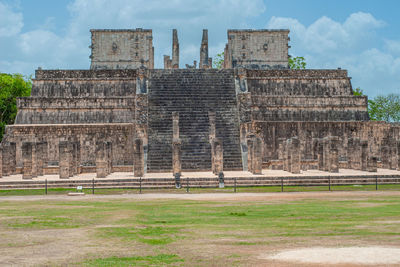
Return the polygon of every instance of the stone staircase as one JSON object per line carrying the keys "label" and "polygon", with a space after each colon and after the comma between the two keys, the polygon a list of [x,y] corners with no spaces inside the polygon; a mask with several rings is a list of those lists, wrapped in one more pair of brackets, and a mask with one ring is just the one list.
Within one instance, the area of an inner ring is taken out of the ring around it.
{"label": "stone staircase", "polygon": [[148,126],[149,146],[147,162],[148,172],[155,172],[168,171],[172,169],[172,112],[179,112],[179,119],[180,137],[182,141],[182,170],[211,170],[211,146],[209,142],[209,124],[208,111],[216,111],[216,137],[223,139],[224,159],[224,170],[238,170],[242,168],[237,104],[235,92],[233,70],[222,70],[210,69],[206,70],[192,69],[178,69],[176,70],[155,70],[151,71],[149,79],[148,108]]}

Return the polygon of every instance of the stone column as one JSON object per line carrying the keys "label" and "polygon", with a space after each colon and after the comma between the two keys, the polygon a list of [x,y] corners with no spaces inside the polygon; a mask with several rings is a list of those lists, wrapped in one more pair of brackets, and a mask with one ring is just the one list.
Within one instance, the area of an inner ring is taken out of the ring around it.
{"label": "stone column", "polygon": [[398,159],[397,143],[395,139],[391,138],[390,143],[390,169],[392,170],[396,170],[398,166]]}
{"label": "stone column", "polygon": [[3,175],[6,176],[12,175],[16,173],[16,143],[12,142],[4,142],[3,145],[3,154],[2,158],[3,162]]}
{"label": "stone column", "polygon": [[107,175],[107,165],[108,167],[107,158],[107,143],[103,141],[97,141],[96,144],[96,177],[99,178],[105,178]]}
{"label": "stone column", "polygon": [[367,140],[363,140],[362,142],[361,140],[361,170],[363,171],[367,171],[368,169],[368,142]]}
{"label": "stone column", "polygon": [[336,136],[331,136],[329,142],[329,172],[336,173],[340,172],[339,171],[339,155],[338,148],[340,139]]}
{"label": "stone column", "polygon": [[248,158],[247,159],[248,167],[248,171],[252,173],[253,173],[253,152],[254,138],[251,136],[250,135],[247,139],[248,155],[247,153]]}
{"label": "stone column", "polygon": [[16,143],[12,142],[10,142],[10,149],[9,154],[10,152],[10,158],[9,162],[10,166],[10,170],[11,174],[15,174],[16,172]]}
{"label": "stone column", "polygon": [[3,174],[3,162],[2,158],[3,156],[3,149],[0,143],[0,178],[2,178]]}
{"label": "stone column", "polygon": [[72,164],[72,169],[71,167],[72,175],[70,176],[74,176],[78,174],[77,157],[77,142],[72,142],[71,144],[72,156],[71,154]]}
{"label": "stone column", "polygon": [[280,161],[281,167],[278,169],[284,169],[284,140],[286,139],[282,138],[278,138],[278,160]]}
{"label": "stone column", "polygon": [[[359,138],[349,138],[348,143],[348,168],[350,169],[361,170],[361,149],[362,151],[360,140]],[[350,163],[349,161],[350,159]]]}
{"label": "stone column", "polygon": [[400,140],[397,140],[397,145],[396,143],[397,147],[397,170],[400,171]]}
{"label": "stone column", "polygon": [[291,139],[287,139],[286,142],[285,155],[286,155],[285,159],[286,163],[286,171],[290,172],[292,171],[292,167],[291,156],[292,158],[291,149]]}
{"label": "stone column", "polygon": [[31,179],[33,178],[32,173],[33,162],[32,161],[32,146],[33,146],[31,142],[23,142],[22,144],[21,151],[22,149],[23,167],[23,179]]}
{"label": "stone column", "polygon": [[318,170],[323,171],[324,169],[324,145],[322,139],[319,139],[317,144],[318,146]]}
{"label": "stone column", "polygon": [[144,155],[143,140],[139,138],[134,140],[134,176],[137,177],[142,177],[144,174]]}
{"label": "stone column", "polygon": [[208,31],[207,29],[203,29],[203,33],[200,50],[200,59],[199,68],[201,69],[205,69],[210,68],[209,62],[208,51]]}
{"label": "stone column", "polygon": [[222,172],[223,172],[223,149],[222,140],[218,139],[219,138],[214,138],[213,141],[213,145],[212,143],[214,153],[212,156],[212,161],[215,163],[213,164],[214,168],[213,173],[217,175]]}
{"label": "stone column", "polygon": [[211,169],[214,174],[215,172],[215,165],[214,167],[215,161],[214,162],[215,153],[215,147],[214,140],[216,137],[216,127],[215,123],[216,117],[216,113],[211,111],[208,112],[209,124],[209,141],[211,145]]}
{"label": "stone column", "polygon": [[329,137],[326,137],[322,139],[323,147],[323,171],[325,171],[329,172],[330,170],[330,150]]}
{"label": "stone column", "polygon": [[31,170],[31,174],[32,178],[33,178],[37,177],[38,165],[38,143],[36,142],[32,142],[32,149],[31,162],[32,160],[31,166],[32,164]]}
{"label": "stone column", "polygon": [[180,176],[181,172],[181,144],[179,128],[179,113],[177,112],[172,112],[172,123],[173,130],[172,151],[172,166],[174,178],[178,173]]}
{"label": "stone column", "polygon": [[377,157],[375,156],[370,156],[368,159],[368,171],[371,172],[377,172]]}
{"label": "stone column", "polygon": [[60,141],[59,144],[59,173],[60,179],[67,179],[71,176],[69,176],[70,172],[70,160],[71,156],[70,145],[68,141]]}
{"label": "stone column", "polygon": [[44,154],[45,146],[44,148],[45,143],[43,142],[38,142],[36,145],[36,152],[37,170],[37,176],[43,176],[44,174],[44,160],[45,162]]}
{"label": "stone column", "polygon": [[298,138],[296,137],[292,137],[291,140],[290,152],[291,156],[291,173],[298,174],[300,173],[301,169],[301,159],[300,146],[300,142]]}
{"label": "stone column", "polygon": [[179,69],[179,43],[178,39],[177,30],[175,29],[173,29],[173,36],[172,53],[172,68],[175,69]]}
{"label": "stone column", "polygon": [[107,142],[107,171],[107,175],[112,173],[113,163],[113,155],[112,157],[113,153],[112,142]]}
{"label": "stone column", "polygon": [[253,145],[253,150],[252,165],[253,165],[252,169],[252,173],[255,174],[262,174],[262,170],[263,150],[263,142],[261,138],[257,136],[254,138]]}
{"label": "stone column", "polygon": [[390,156],[390,147],[385,144],[381,146],[381,154],[382,168],[386,169],[390,169],[391,165],[390,162],[391,157]]}

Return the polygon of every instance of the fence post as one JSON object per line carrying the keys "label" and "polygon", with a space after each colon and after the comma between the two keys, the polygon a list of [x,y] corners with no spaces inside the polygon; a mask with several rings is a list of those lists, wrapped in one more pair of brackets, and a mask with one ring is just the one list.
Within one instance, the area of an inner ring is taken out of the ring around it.
{"label": "fence post", "polygon": [[234,190],[235,194],[237,190],[236,186],[237,186],[236,176],[234,179]]}
{"label": "fence post", "polygon": [[140,185],[139,190],[140,195],[142,192],[142,177],[140,176],[139,181],[140,183],[139,187]]}
{"label": "fence post", "polygon": [[332,177],[328,176],[329,190],[330,192],[331,190],[331,178]]}
{"label": "fence post", "polygon": [[48,194],[48,190],[47,179],[45,179],[45,194],[47,195]]}
{"label": "fence post", "polygon": [[94,177],[92,180],[92,193],[94,196]]}
{"label": "fence post", "polygon": [[188,194],[189,192],[189,178],[188,176],[186,180],[187,181],[186,190]]}
{"label": "fence post", "polygon": [[283,177],[281,177],[281,192],[283,192]]}
{"label": "fence post", "polygon": [[377,191],[378,189],[378,176],[376,176],[375,182],[376,188]]}

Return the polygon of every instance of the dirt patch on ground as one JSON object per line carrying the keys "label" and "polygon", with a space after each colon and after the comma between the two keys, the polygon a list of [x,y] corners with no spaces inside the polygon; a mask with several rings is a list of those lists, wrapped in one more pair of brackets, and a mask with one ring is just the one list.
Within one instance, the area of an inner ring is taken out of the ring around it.
{"label": "dirt patch on ground", "polygon": [[57,195],[23,196],[8,196],[0,197],[0,201],[21,201],[54,200],[72,200],[70,201],[78,200],[80,201],[85,200],[130,199],[135,200],[169,199],[193,200],[206,201],[251,201],[296,200],[307,199],[330,198],[334,199],[339,198],[349,199],[354,198],[367,198],[377,196],[400,196],[400,191],[356,191],[339,191],[329,192],[293,192],[271,193],[201,193],[195,194],[191,193],[185,194],[161,193],[135,194],[109,195],[93,195],[77,196]]}
{"label": "dirt patch on ground", "polygon": [[352,264],[377,265],[400,264],[400,248],[388,247],[353,247],[335,248],[317,247],[286,250],[273,255],[263,254],[265,255],[260,255],[260,259],[307,263],[322,264]]}

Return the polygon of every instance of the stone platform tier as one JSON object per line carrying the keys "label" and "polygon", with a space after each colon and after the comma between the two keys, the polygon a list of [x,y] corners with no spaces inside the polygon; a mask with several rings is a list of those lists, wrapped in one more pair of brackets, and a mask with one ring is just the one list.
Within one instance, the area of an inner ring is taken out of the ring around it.
{"label": "stone platform tier", "polygon": [[197,70],[181,70],[153,70],[150,74],[149,81],[148,110],[148,141],[149,145],[147,167],[149,172],[155,172],[171,170],[172,166],[172,141],[173,137],[172,112],[179,112],[179,137],[182,142],[182,164],[182,170],[211,170],[211,156],[209,111],[216,113],[216,138],[222,140],[224,170],[242,169],[242,165],[239,139],[239,128],[237,102],[235,92],[233,70],[217,70],[213,69]]}

